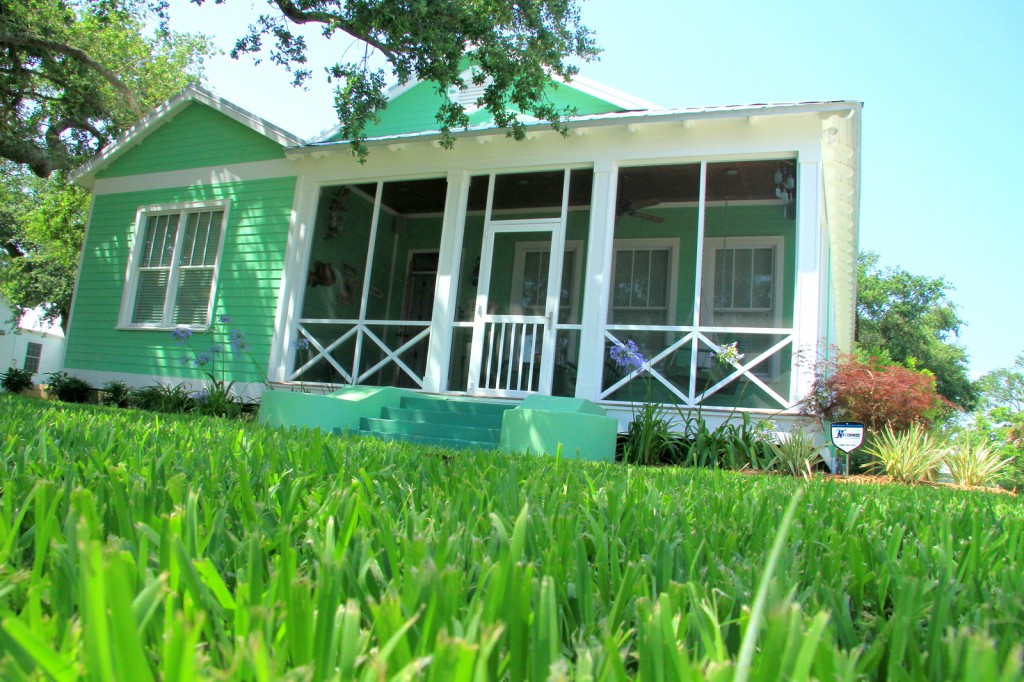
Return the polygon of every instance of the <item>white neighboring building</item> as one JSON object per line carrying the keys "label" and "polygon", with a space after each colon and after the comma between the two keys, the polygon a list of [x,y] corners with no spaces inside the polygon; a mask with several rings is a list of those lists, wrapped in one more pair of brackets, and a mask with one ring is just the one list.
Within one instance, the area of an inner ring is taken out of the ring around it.
{"label": "white neighboring building", "polygon": [[9,321],[13,316],[13,310],[8,300],[0,293],[0,373],[11,367],[32,369],[34,373],[33,381],[38,384],[45,383],[49,374],[61,370],[63,366],[65,345],[64,333],[60,326],[43,321],[38,310],[29,310],[22,319],[16,330],[12,329]]}

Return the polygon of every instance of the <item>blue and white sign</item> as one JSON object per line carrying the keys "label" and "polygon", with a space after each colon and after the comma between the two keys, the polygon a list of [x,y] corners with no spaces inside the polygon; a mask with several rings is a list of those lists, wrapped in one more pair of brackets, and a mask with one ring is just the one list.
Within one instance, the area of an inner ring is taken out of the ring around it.
{"label": "blue and white sign", "polygon": [[864,441],[865,427],[864,423],[846,422],[831,423],[831,437],[833,445],[838,449],[848,454],[862,445]]}

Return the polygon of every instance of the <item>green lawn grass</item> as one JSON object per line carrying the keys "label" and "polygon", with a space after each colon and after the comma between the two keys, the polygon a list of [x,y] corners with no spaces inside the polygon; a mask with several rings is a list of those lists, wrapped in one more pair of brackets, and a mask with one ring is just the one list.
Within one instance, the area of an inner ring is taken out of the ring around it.
{"label": "green lawn grass", "polygon": [[[1009,496],[924,487],[867,486],[691,469],[639,468],[483,452],[456,453],[210,419],[168,416],[0,396],[0,679],[189,680],[193,679],[664,680],[1021,679],[1024,622],[1024,504]],[[765,570],[787,507],[802,490],[773,574]],[[764,618],[750,618],[763,579]],[[748,666],[740,652],[744,639],[757,644]]]}

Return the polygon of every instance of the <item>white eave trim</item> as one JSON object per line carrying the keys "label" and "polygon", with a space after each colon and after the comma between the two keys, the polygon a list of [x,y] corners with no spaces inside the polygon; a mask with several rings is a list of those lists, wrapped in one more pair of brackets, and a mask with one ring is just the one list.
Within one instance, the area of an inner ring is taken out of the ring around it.
{"label": "white eave trim", "polygon": [[103,149],[98,155],[72,173],[69,180],[87,188],[91,187],[95,174],[142,141],[149,134],[192,102],[199,102],[285,147],[293,147],[307,144],[304,140],[201,87],[189,86],[153,111],[128,130],[117,140]]}
{"label": "white eave trim", "polygon": [[[830,114],[842,112],[859,111],[862,103],[856,101],[839,100],[835,101],[788,103],[775,103],[662,110],[628,111],[588,115],[568,119],[564,122],[570,129],[650,123],[665,123],[732,118],[744,118],[777,115],[812,114]],[[366,138],[363,143],[373,146],[404,142],[428,142],[441,138],[441,131],[433,130]],[[293,156],[348,148],[350,140],[326,142],[313,141],[303,146],[286,148],[286,155]],[[505,134],[505,130],[488,123],[453,132],[455,138],[462,138]],[[526,125],[530,128],[547,128],[550,124],[543,121]]]}

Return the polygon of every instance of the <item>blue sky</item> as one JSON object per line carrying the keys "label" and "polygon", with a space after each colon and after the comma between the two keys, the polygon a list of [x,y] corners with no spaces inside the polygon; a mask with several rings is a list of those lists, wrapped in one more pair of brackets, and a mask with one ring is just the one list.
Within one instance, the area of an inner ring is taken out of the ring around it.
{"label": "blue sky", "polygon": [[[604,51],[600,61],[580,65],[584,76],[666,107],[814,100],[851,99],[864,101],[860,247],[879,252],[884,265],[902,267],[914,274],[946,278],[965,324],[960,339],[970,354],[972,376],[1010,364],[1024,349],[1024,221],[1015,205],[1022,193],[1024,142],[1017,119],[1024,108],[1024,48],[1020,37],[1024,24],[1024,2],[953,3],[940,0],[929,2],[711,2],[591,0],[582,3],[584,21]],[[207,70],[209,87],[222,96],[305,138],[333,125],[332,94],[318,70],[308,91],[292,89],[288,74],[266,62],[256,67],[248,57],[236,62],[225,56],[213,59]],[[195,7],[172,2],[172,28],[207,32],[226,52],[254,15],[252,1]],[[327,43],[311,32],[313,66],[325,66],[350,45],[338,38]]]}

